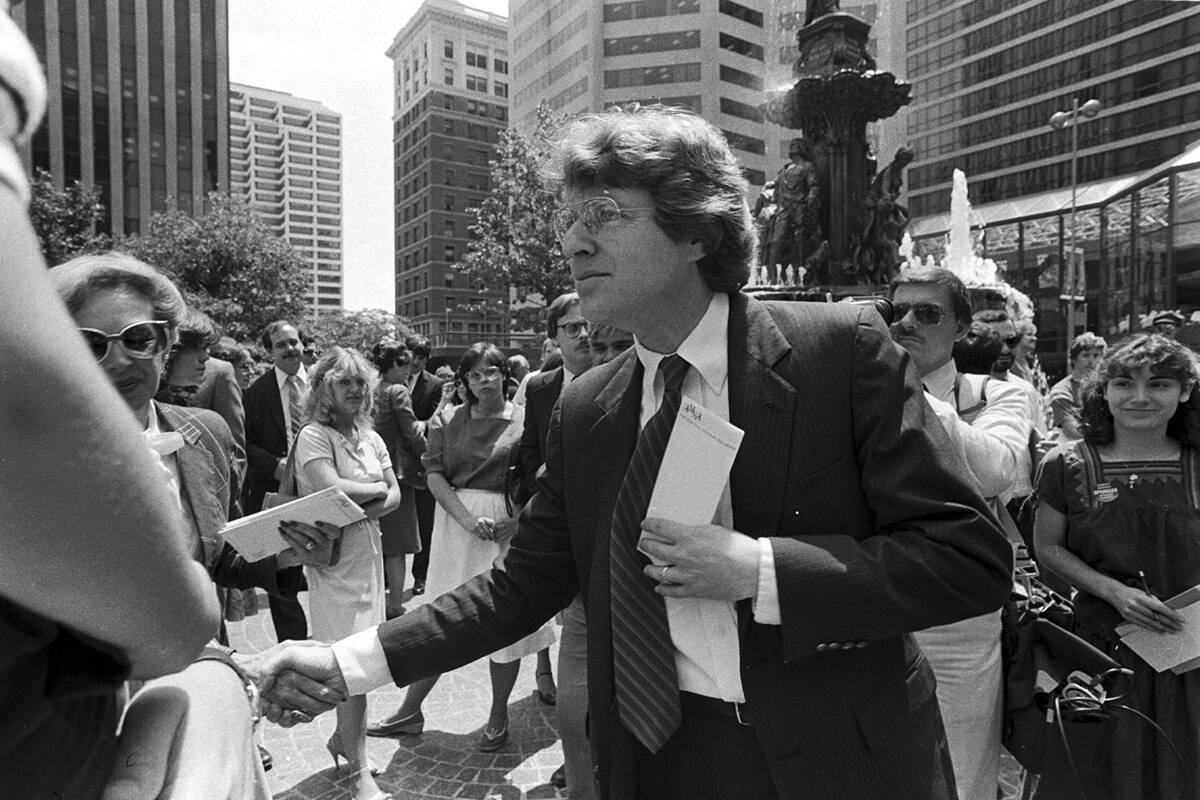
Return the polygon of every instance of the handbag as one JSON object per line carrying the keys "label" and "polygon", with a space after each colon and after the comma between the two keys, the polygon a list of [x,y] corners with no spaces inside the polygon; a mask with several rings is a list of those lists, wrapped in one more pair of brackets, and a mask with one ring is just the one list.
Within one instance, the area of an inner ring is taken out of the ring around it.
{"label": "handbag", "polygon": [[[300,433],[309,423],[305,423],[297,432],[291,444],[285,464],[284,471],[279,484],[279,492],[265,492],[262,506],[264,510],[276,507],[298,499],[299,495],[296,474],[295,453]],[[342,539],[340,535],[333,543],[329,563],[325,566],[334,566],[339,562]],[[335,469],[337,465],[336,447],[332,447]]]}
{"label": "handbag", "polygon": [[273,508],[295,500],[299,498],[296,476],[295,453],[300,433],[310,423],[305,423],[297,432],[293,439],[289,448],[283,474],[279,483],[279,492],[266,492],[263,499],[262,508],[267,509]]}
{"label": "handbag", "polygon": [[[1071,601],[1037,581],[1038,569],[1019,546],[1014,591],[1001,614],[1004,704],[1001,743],[1028,772],[1039,774],[1044,771],[1054,738],[1060,736],[1070,756],[1064,723],[1102,723],[1111,716],[1107,702],[1117,700],[1132,688],[1132,672],[1072,632],[1074,625],[1074,608]],[[1071,702],[1086,694],[1094,703]]]}

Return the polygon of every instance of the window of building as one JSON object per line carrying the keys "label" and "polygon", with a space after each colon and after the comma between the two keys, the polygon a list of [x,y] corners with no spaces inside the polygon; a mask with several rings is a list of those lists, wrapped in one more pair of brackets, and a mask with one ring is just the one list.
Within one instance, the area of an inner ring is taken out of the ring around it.
{"label": "window of building", "polygon": [[488,79],[471,75],[465,76],[465,85],[468,90],[486,93],[488,90]]}
{"label": "window of building", "polygon": [[444,260],[449,263],[453,263],[456,259],[456,245],[444,245]]}
{"label": "window of building", "polygon": [[509,95],[508,86],[505,82],[498,81],[494,81],[494,93],[496,97],[507,98]]}
{"label": "window of building", "polygon": [[454,70],[451,68],[445,68],[444,73],[444,82],[446,85],[453,86],[454,84]]}
{"label": "window of building", "polygon": [[450,273],[446,273],[444,277],[444,286],[447,288],[454,288],[454,276]]}
{"label": "window of building", "polygon": [[658,52],[699,48],[701,43],[699,30],[651,34],[647,35],[604,39],[604,56],[632,55],[641,53]]}
{"label": "window of building", "polygon": [[763,27],[763,14],[760,12],[737,3],[730,0],[720,0],[719,5],[719,12],[741,20],[757,27]]}
{"label": "window of building", "polygon": [[508,74],[508,64],[507,60],[497,58],[493,60],[493,68],[495,72],[502,74]]}
{"label": "window of building", "polygon": [[456,210],[455,205],[455,198],[451,196],[444,197],[444,210],[449,212],[453,212]]}
{"label": "window of building", "polygon": [[605,3],[603,17],[605,22],[650,18],[671,15],[691,14],[700,12],[700,0],[634,0],[630,2]]}
{"label": "window of building", "polygon": [[763,140],[726,130],[721,131],[725,136],[730,146],[740,150],[758,155],[765,155],[765,143]]}
{"label": "window of building", "polygon": [[454,220],[447,219],[443,221],[443,235],[450,237],[454,237],[457,236],[456,228],[456,224]]}
{"label": "window of building", "polygon": [[444,183],[449,186],[453,186],[455,183],[455,171],[451,169],[444,169]]}
{"label": "window of building", "polygon": [[764,61],[764,51],[762,46],[734,36],[724,33],[719,34],[719,46],[723,49],[760,61]]}
{"label": "window of building", "polygon": [[757,107],[727,98],[721,96],[720,101],[720,108],[722,113],[757,122],[763,122],[763,112]]}
{"label": "window of building", "polygon": [[488,66],[488,57],[486,52],[481,53],[466,51],[466,60],[467,66],[474,67],[487,70]]}
{"label": "window of building", "polygon": [[649,67],[639,67],[615,70],[605,70],[605,88],[615,88],[697,81],[701,80],[701,66],[699,62]]}
{"label": "window of building", "polygon": [[719,68],[719,76],[721,81],[730,83],[757,91],[762,91],[763,85],[761,77],[721,64]]}
{"label": "window of building", "polygon": [[443,298],[444,302],[444,306],[445,310],[450,311],[454,310],[456,307],[456,297],[452,295],[445,295]]}
{"label": "window of building", "polygon": [[447,39],[444,43],[444,56],[447,58],[454,58],[454,41]]}

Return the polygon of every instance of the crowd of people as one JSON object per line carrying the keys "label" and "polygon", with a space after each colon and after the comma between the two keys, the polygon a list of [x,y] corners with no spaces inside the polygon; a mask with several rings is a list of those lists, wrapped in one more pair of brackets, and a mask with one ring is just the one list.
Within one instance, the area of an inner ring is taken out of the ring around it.
{"label": "crowd of people", "polygon": [[[426,728],[422,705],[441,674],[488,655],[491,705],[476,747],[494,753],[510,741],[508,704],[523,658],[533,656],[538,698],[555,708],[565,761],[552,780],[576,798],[885,798],[991,800],[997,796],[1003,720],[1002,606],[1013,588],[1013,551],[1024,546],[1075,604],[1078,633],[1134,675],[1123,703],[1145,718],[1113,716],[1080,746],[1078,774],[1048,768],[1036,796],[1070,798],[1082,773],[1089,797],[1128,800],[1200,796],[1200,685],[1197,671],[1157,672],[1120,641],[1122,623],[1169,635],[1187,622],[1166,600],[1200,583],[1200,412],[1194,399],[1200,361],[1173,337],[1183,320],[1171,314],[1112,346],[1090,332],[1070,343],[1070,373],[1044,394],[1037,388],[1036,327],[1002,307],[975,308],[959,277],[943,269],[904,270],[890,285],[891,323],[869,306],[758,301],[742,291],[757,247],[741,169],[719,130],[690,113],[658,107],[617,110],[573,120],[560,135],[557,167],[564,198],[555,222],[578,289],[551,301],[540,368],[481,341],[430,373],[430,343],[420,335],[378,342],[369,352],[306,339],[297,320],[275,320],[260,335],[269,366],[255,377],[250,348],[226,338],[155,267],[120,253],[83,256],[45,270],[26,213],[27,187],[9,140],[30,135],[40,113],[36,84],[7,77],[0,93],[0,440],[21,458],[0,458],[0,773],[13,796],[266,798],[271,755],[255,745],[255,723],[304,724],[333,709],[337,727],[325,746],[356,800],[384,800],[365,737],[419,736]],[[336,486],[365,516],[347,527],[283,521],[278,554],[249,563],[221,535],[228,520]],[[259,655],[229,651],[225,622],[249,611],[258,591],[266,592],[279,645]],[[399,707],[368,722],[367,693],[388,683],[409,687]],[[680,469],[722,487],[701,498],[679,488]],[[709,433],[692,439],[671,457],[681,423]],[[710,476],[734,427],[732,465]],[[560,617],[557,666],[549,658]]]}

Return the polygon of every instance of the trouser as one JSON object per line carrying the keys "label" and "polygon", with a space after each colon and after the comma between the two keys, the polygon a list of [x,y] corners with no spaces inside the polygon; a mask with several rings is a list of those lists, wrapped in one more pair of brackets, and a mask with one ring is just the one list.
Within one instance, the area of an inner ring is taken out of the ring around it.
{"label": "trouser", "polygon": [[436,503],[431,492],[427,489],[414,489],[414,495],[418,525],[418,529],[421,546],[421,551],[413,556],[412,565],[412,574],[414,581],[425,582],[427,575]]}
{"label": "trouser", "polygon": [[768,764],[753,728],[742,724],[732,713],[732,704],[723,704],[683,692],[681,696],[682,721],[680,727],[656,754],[652,754],[635,742],[637,800],[693,800],[704,797],[725,800],[778,800],[779,796],[772,782]]}
{"label": "trouser", "polygon": [[586,730],[586,720],[588,700],[587,683],[587,624],[581,598],[577,597],[562,614],[562,628],[558,657],[558,670],[556,715],[559,735],[562,741],[567,784],[571,800],[595,800],[598,796],[592,765],[592,754]]}
{"label": "trouser", "polygon": [[308,622],[302,606],[297,599],[289,599],[268,595],[268,601],[276,636],[278,641],[293,640],[300,641],[308,638]]}

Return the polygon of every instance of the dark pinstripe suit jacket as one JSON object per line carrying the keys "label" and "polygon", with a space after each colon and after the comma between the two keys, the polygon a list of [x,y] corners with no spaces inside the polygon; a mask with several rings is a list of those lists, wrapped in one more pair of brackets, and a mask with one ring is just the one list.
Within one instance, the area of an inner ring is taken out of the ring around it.
{"label": "dark pinstripe suit jacket", "polygon": [[[772,536],[783,625],[754,624],[747,601],[739,605],[742,677],[747,708],[781,797],[809,800],[950,800],[955,794],[930,668],[908,632],[998,609],[1010,590],[1011,548],[924,400],[919,382],[874,310],[808,303],[772,304],[732,295],[728,338],[731,421],[746,432],[730,477],[735,529],[754,537]],[[608,562],[612,510],[638,431],[641,367],[631,350],[603,367],[594,368],[566,388],[546,441],[546,467],[503,564],[438,600],[379,628],[392,676],[399,685],[464,664],[532,631],[582,591],[588,619],[590,735],[603,793],[614,800],[633,798],[631,740],[614,713]],[[713,759],[722,757],[721,742],[713,742]]]}

